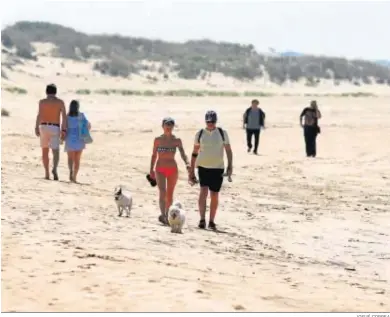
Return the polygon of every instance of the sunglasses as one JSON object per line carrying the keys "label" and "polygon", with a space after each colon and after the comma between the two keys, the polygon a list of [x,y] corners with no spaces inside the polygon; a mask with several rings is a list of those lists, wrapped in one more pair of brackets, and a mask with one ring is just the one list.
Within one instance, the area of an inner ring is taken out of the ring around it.
{"label": "sunglasses", "polygon": [[165,122],[164,125],[169,126],[174,126],[174,122],[169,121],[171,122]]}
{"label": "sunglasses", "polygon": [[207,124],[214,124],[217,122],[215,121],[206,121]]}

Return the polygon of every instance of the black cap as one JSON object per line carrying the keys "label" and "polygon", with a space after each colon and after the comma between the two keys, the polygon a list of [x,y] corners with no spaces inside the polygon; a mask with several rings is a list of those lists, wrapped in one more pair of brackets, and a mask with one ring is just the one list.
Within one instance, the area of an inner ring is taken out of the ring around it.
{"label": "black cap", "polygon": [[212,110],[208,111],[207,111],[205,115],[205,121],[208,122],[216,122],[217,120],[217,115],[215,111],[210,111]]}

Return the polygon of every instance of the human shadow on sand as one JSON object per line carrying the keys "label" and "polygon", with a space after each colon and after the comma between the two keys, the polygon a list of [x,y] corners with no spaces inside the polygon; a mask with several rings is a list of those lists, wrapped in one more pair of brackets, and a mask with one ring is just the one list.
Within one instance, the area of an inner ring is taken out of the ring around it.
{"label": "human shadow on sand", "polygon": [[231,235],[231,233],[230,232],[219,229],[214,230],[210,229],[204,229],[197,227],[195,227],[199,230],[205,231],[207,232],[211,232],[217,234],[224,234]]}
{"label": "human shadow on sand", "polygon": [[92,184],[93,183],[88,183],[76,182],[66,181],[66,183],[67,183],[83,186],[91,186]]}
{"label": "human shadow on sand", "polygon": [[90,186],[93,184],[91,183],[76,182],[72,182],[68,180],[61,180],[47,179],[44,177],[33,177],[33,179],[48,181],[55,182],[70,184],[73,184],[83,186]]}

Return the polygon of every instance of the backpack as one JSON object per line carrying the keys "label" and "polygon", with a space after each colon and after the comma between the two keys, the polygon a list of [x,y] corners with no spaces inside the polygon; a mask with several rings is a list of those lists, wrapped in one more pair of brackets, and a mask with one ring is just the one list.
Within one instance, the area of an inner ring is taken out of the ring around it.
{"label": "backpack", "polygon": [[[264,111],[260,108],[258,108],[260,112],[259,120],[259,124],[262,128],[264,126],[265,116],[265,115]],[[245,113],[244,122],[246,124],[248,123],[248,119],[249,113],[252,108],[250,106],[246,111]]]}
{"label": "backpack", "polygon": [[[219,127],[216,128],[218,129],[223,141],[224,143],[225,141],[225,137],[223,131],[223,129]],[[202,129],[199,131],[198,142],[200,145],[200,140],[203,133],[204,129]]]}

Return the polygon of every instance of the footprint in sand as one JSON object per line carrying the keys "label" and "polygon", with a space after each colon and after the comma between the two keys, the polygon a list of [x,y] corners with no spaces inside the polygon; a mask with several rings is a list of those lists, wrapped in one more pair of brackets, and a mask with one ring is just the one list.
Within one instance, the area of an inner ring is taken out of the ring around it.
{"label": "footprint in sand", "polygon": [[239,311],[244,310],[245,310],[245,307],[239,304],[237,305],[233,305],[233,307],[234,309]]}

